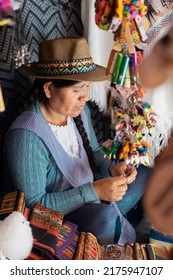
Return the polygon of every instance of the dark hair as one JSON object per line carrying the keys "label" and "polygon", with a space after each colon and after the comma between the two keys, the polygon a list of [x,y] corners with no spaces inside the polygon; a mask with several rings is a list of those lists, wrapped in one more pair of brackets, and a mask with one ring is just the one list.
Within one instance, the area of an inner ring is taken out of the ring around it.
{"label": "dark hair", "polygon": [[[73,118],[75,122],[77,128],[81,136],[85,150],[87,154],[90,166],[93,173],[94,178],[95,176],[95,168],[93,152],[91,147],[89,141],[87,134],[83,125],[83,122],[80,115],[77,117]],[[51,81],[56,89],[58,89],[69,86],[72,86],[80,82],[78,81],[66,80],[52,79],[54,80],[42,79],[35,79],[34,86],[35,90],[35,94],[39,97],[37,98],[45,98],[43,87],[46,82],[50,82]]]}
{"label": "dark hair", "polygon": [[55,88],[58,89],[65,87],[72,86],[80,82],[78,81],[68,80],[54,79],[50,80],[52,79],[37,79],[39,78],[35,79],[34,84],[35,93],[38,94],[43,94],[44,92],[43,87],[46,82],[52,82]]}
{"label": "dark hair", "polygon": [[94,179],[95,177],[95,166],[93,152],[92,148],[91,148],[87,134],[83,125],[83,122],[80,115],[79,116],[74,118],[75,123],[78,130],[81,136],[85,150],[87,154],[90,166],[93,173]]}

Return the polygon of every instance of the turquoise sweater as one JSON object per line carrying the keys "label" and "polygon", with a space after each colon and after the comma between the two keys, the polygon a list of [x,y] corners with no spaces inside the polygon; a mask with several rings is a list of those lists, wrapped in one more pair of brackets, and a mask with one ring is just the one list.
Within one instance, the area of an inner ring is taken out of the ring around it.
{"label": "turquoise sweater", "polygon": [[[5,143],[4,154],[4,161],[5,185],[7,189],[12,187],[21,189],[25,194],[26,203],[28,207],[32,207],[35,202],[39,202],[48,208],[61,212],[65,215],[78,208],[86,204],[99,201],[99,199],[91,183],[81,185],[77,188],[73,188],[65,191],[59,191],[63,179],[63,175],[58,167],[49,151],[43,141],[34,133],[23,129],[14,129],[8,133]],[[90,144],[94,152],[94,157],[96,165],[97,178],[111,177],[108,172],[109,160],[103,158],[103,154],[97,141],[91,122],[90,113],[88,107],[86,106],[85,110],[87,114],[89,124]],[[39,114],[43,117],[38,101],[37,101],[28,109]]]}

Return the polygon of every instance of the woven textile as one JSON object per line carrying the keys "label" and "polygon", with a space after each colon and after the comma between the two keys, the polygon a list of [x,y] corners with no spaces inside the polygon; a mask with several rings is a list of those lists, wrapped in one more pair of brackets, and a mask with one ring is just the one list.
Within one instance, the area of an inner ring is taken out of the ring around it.
{"label": "woven textile", "polygon": [[85,242],[86,234],[85,232],[81,232],[78,240],[78,245],[76,250],[75,257],[74,259],[77,260],[83,260],[84,258],[84,254]]}
{"label": "woven textile", "polygon": [[18,211],[22,213],[23,213],[25,205],[24,193],[19,190],[5,194],[1,194],[0,197],[0,220],[2,220],[5,218],[14,211]]}
{"label": "woven textile", "polygon": [[77,250],[76,248],[75,260],[100,260],[102,257],[102,247],[98,242],[95,236],[89,232],[81,232],[80,235],[78,243]]}
{"label": "woven textile", "polygon": [[160,231],[153,227],[151,227],[150,230],[149,236],[150,234],[149,242],[150,244],[154,244],[159,246],[163,246],[169,249],[173,249],[173,235],[169,235],[164,233],[161,231]]}
{"label": "woven textile", "polygon": [[62,213],[51,210],[46,208],[40,204],[36,203],[31,213],[30,220],[30,224],[33,232],[34,242],[34,247],[35,247],[42,251],[48,252],[53,255],[55,251],[55,249],[62,225],[63,217]]}
{"label": "woven textile", "polygon": [[55,251],[53,256],[48,255],[50,259],[69,260],[73,260],[76,250],[79,238],[79,233],[77,230],[78,226],[70,222],[66,221],[65,221],[62,226],[59,236],[56,246]]}
{"label": "woven textile", "polygon": [[117,244],[113,244],[109,245],[103,247],[103,253],[101,257],[102,260],[166,260],[169,258],[169,254],[167,248],[164,246],[155,245],[149,244],[136,243],[132,244],[127,243],[123,246],[121,246]]}
{"label": "woven textile", "polygon": [[33,248],[30,254],[26,259],[27,260],[48,260],[49,259],[47,255],[44,253],[34,249]]}
{"label": "woven textile", "polygon": [[39,63],[38,68],[38,74],[45,76],[60,75],[78,74],[92,71],[96,69],[96,66],[93,61],[91,57],[87,58],[81,59],[76,59],[69,61],[65,61],[53,62],[53,65],[49,63],[46,64],[44,61],[44,64]]}

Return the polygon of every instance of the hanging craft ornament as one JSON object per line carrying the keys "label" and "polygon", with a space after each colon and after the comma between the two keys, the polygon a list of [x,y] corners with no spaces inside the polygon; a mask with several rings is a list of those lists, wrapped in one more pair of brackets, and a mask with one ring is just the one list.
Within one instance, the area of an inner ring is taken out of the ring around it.
{"label": "hanging craft ornament", "polygon": [[28,65],[29,65],[30,59],[30,54],[28,50],[28,46],[24,40],[23,37],[20,14],[21,1],[19,0],[0,0],[0,26],[8,25],[12,26],[13,30],[12,43],[13,49],[13,53],[14,67],[17,68],[23,65],[23,64]]}
{"label": "hanging craft ornament", "polygon": [[108,31],[115,32],[120,24],[123,18],[126,18],[130,20],[135,18],[138,14],[140,18],[141,17],[145,16],[147,13],[147,8],[144,4],[144,0],[96,0],[95,3],[95,21],[99,28],[103,29]]}
{"label": "hanging craft ornament", "polygon": [[136,166],[140,164],[146,165],[150,165],[150,160],[151,155],[150,151],[152,148],[144,139],[146,134],[151,133],[151,129],[156,125],[156,115],[154,111],[153,106],[141,100],[145,93],[145,91],[141,84],[139,77],[139,67],[142,62],[142,51],[140,48],[141,45],[147,42],[147,35],[143,26],[144,18],[147,12],[147,8],[144,4],[144,1],[130,0],[107,0],[95,2],[95,21],[98,27],[104,30],[112,32],[114,37],[114,45],[109,58],[106,73],[111,83],[111,99],[109,111],[112,119],[112,129],[114,132],[114,136],[112,141],[108,146],[106,141],[103,145],[104,156],[117,163],[123,159],[127,165]]}
{"label": "hanging craft ornament", "polygon": [[12,42],[13,48],[13,54],[14,68],[17,68],[22,66],[23,65],[27,65],[29,66],[31,55],[28,49],[28,45],[25,41],[22,29],[21,11],[19,9],[14,12],[14,18],[13,37],[13,44]]}
{"label": "hanging craft ornament", "polygon": [[154,111],[153,106],[141,100],[136,100],[136,102],[129,100],[128,101],[128,105],[125,110],[117,106],[113,108],[114,112],[115,120],[116,120],[114,125],[115,135],[112,146],[116,147],[118,149],[112,151],[104,147],[104,152],[110,159],[119,161],[120,160],[124,160],[128,164],[136,166],[140,164],[149,165],[150,151],[152,148],[144,139],[145,134],[146,134],[155,126],[156,122],[156,115]]}

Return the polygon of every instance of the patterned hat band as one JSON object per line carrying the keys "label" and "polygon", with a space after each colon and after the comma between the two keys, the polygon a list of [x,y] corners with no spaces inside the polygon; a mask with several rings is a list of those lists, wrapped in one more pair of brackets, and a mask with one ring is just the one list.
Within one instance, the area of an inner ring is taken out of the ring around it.
{"label": "patterned hat band", "polygon": [[77,74],[89,72],[94,71],[96,68],[96,66],[91,57],[89,57],[87,58],[79,59],[67,60],[47,62],[39,62],[38,65],[38,72],[36,72],[40,75],[47,76],[66,75]]}

